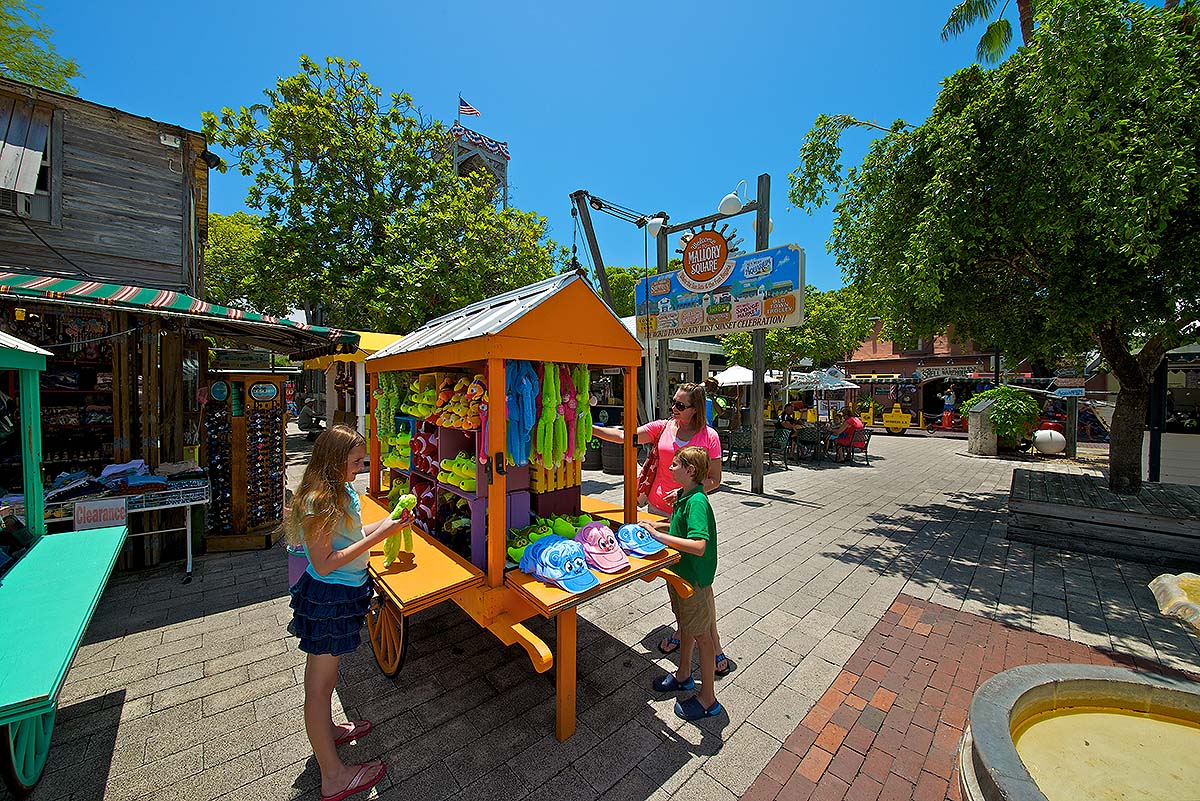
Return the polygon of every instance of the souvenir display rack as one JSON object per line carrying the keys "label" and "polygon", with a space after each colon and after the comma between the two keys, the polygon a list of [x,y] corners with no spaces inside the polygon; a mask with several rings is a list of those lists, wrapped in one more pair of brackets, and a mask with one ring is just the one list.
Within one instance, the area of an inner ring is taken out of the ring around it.
{"label": "souvenir display rack", "polygon": [[[102,465],[113,462],[113,361],[112,348],[110,315],[74,311],[34,304],[18,306],[0,306],[0,329],[40,346],[52,346],[46,369],[40,376],[43,453],[40,475],[47,483],[59,473],[86,470],[96,473]],[[0,486],[13,486],[20,475],[19,457],[13,453],[0,460]],[[9,377],[0,388],[10,398],[17,397],[15,377]]]}
{"label": "souvenir display rack", "polygon": [[213,373],[207,386],[204,420],[203,460],[209,472],[212,499],[207,522],[208,527],[207,548],[211,551],[268,549],[278,538],[282,519],[285,483],[286,443],[284,424],[285,383],[292,375],[284,373],[237,373]]}
{"label": "souvenir display rack", "polygon": [[[692,589],[668,569],[680,558],[670,549],[648,558],[630,557],[631,568],[619,573],[598,575],[598,585],[578,595],[544,583],[518,569],[507,569],[506,535],[514,514],[548,504],[578,514],[586,506],[614,524],[637,520],[634,429],[626,429],[623,504],[599,504],[581,496],[574,474],[554,463],[538,476],[537,448],[530,449],[535,460],[523,474],[509,463],[513,448],[523,449],[520,439],[510,444],[506,370],[517,361],[539,364],[604,366],[622,371],[626,419],[635,419],[636,369],[641,361],[641,347],[579,273],[567,273],[476,304],[429,323],[365,360],[372,388],[372,420],[382,424],[390,441],[395,400],[389,389],[416,375],[418,392],[425,393],[431,382],[439,396],[447,373],[482,377],[492,404],[506,411],[488,416],[475,433],[466,435],[477,466],[473,497],[464,490],[468,503],[479,503],[480,537],[473,528],[469,560],[425,528],[417,526],[395,562],[385,566],[382,546],[371,554],[369,566],[382,600],[368,615],[369,638],[379,666],[389,676],[401,670],[407,646],[405,616],[450,599],[504,643],[521,645],[539,673],[556,667],[556,738],[564,741],[575,729],[576,606],[633,580],[665,579],[687,596]],[[378,439],[372,449],[371,496],[362,503],[365,524],[386,515],[384,461],[393,442]],[[555,653],[522,622],[538,615],[556,620]],[[452,477],[426,474],[414,443],[408,480],[433,484],[434,493]],[[458,448],[447,428],[435,423],[436,454],[440,458]],[[429,422],[429,405],[415,416]],[[417,421],[412,442],[425,430]],[[416,519],[433,519],[428,507]],[[380,398],[385,398],[383,420],[379,413]],[[534,480],[544,492],[533,493]]]}

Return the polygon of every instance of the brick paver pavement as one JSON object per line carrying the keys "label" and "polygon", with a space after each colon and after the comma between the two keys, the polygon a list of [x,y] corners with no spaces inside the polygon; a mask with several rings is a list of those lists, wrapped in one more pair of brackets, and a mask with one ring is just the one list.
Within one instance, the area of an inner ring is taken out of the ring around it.
{"label": "brick paver pavement", "polygon": [[960,801],[957,755],[974,689],[1001,670],[1027,664],[1067,662],[1116,666],[1167,673],[1176,679],[1191,682],[1197,678],[1167,669],[1143,657],[1109,652],[901,595],[874,627],[831,684],[752,785],[741,801],[804,801],[808,799],[863,801],[913,799],[917,801]]}
{"label": "brick paver pavement", "polygon": [[[522,649],[503,646],[449,602],[413,617],[407,664],[394,682],[381,677],[366,647],[345,659],[335,702],[341,712],[375,720],[376,732],[343,752],[349,760],[384,756],[390,768],[377,797],[415,801],[446,799],[732,799],[743,795],[834,681],[899,594],[1165,665],[1195,670],[1200,658],[1196,641],[1175,621],[1159,617],[1145,584],[1153,575],[1147,567],[1004,541],[1004,503],[1014,462],[967,458],[961,439],[874,437],[871,465],[802,467],[768,474],[765,497],[751,495],[747,474],[733,472],[713,499],[720,531],[720,566],[715,586],[723,647],[740,666],[716,687],[728,714],[694,726],[674,718],[672,697],[654,694],[648,684],[672,664],[653,648],[672,619],[662,583],[637,583],[582,606],[579,627],[579,726],[565,745],[553,740],[553,675],[534,673]],[[193,584],[181,585],[177,566],[113,578],[64,686],[48,769],[36,799],[314,799],[318,777],[302,726],[302,656],[283,630],[288,618],[284,553],[277,551],[203,556]],[[584,491],[618,498],[617,478],[589,472]],[[552,643],[553,624],[533,620],[532,628]]]}

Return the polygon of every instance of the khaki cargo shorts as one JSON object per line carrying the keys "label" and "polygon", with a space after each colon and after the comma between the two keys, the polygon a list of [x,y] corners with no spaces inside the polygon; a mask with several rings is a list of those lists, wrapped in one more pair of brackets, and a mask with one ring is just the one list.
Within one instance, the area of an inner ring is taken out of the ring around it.
{"label": "khaki cargo shorts", "polygon": [[691,598],[684,598],[679,595],[673,586],[668,585],[671,606],[678,624],[678,636],[698,636],[710,631],[715,624],[715,605],[712,585],[695,590]]}

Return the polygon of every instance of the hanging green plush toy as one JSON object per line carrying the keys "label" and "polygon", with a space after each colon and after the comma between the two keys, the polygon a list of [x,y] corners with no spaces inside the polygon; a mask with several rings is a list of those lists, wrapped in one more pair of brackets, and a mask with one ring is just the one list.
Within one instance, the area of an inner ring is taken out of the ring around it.
{"label": "hanging green plush toy", "polygon": [[558,417],[557,410],[561,400],[558,383],[557,365],[548,361],[544,366],[544,373],[542,381],[542,412],[537,425],[537,436],[535,444],[536,456],[541,464],[548,467],[554,465],[553,458],[555,424]]}
{"label": "hanging green plush toy", "polygon": [[587,444],[592,438],[593,421],[590,403],[590,372],[587,364],[579,364],[572,369],[572,379],[575,386],[577,403],[575,426],[576,426],[575,443],[575,459],[582,461],[585,456]]}
{"label": "hanging green plush toy", "polygon": [[[568,391],[563,385],[563,374],[556,369],[557,389],[559,398],[556,410],[557,416],[555,420],[552,459],[553,466],[557,467],[561,465],[568,448],[567,416],[568,412],[567,405],[568,399],[563,393]],[[561,371],[566,372],[568,368],[563,364]]]}
{"label": "hanging green plush toy", "polygon": [[[412,552],[412,540],[411,523],[404,526],[401,530],[387,538],[384,543],[385,567],[389,566],[396,558],[401,550]],[[406,511],[411,513],[417,505],[417,497],[412,494],[401,494],[398,499],[395,507],[390,516],[392,520],[400,520]]]}

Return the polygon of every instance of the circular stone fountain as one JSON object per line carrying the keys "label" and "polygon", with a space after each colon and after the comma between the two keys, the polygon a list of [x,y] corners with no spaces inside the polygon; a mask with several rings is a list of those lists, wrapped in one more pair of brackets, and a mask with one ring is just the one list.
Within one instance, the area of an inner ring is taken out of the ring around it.
{"label": "circular stone fountain", "polygon": [[1200,684],[1112,667],[1040,664],[1019,667],[999,673],[984,683],[973,696],[959,757],[962,797],[970,801],[1073,801],[1132,799],[1182,799],[1195,796],[1200,776]]}

